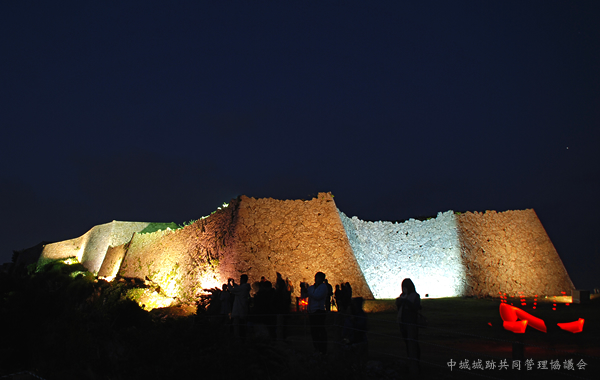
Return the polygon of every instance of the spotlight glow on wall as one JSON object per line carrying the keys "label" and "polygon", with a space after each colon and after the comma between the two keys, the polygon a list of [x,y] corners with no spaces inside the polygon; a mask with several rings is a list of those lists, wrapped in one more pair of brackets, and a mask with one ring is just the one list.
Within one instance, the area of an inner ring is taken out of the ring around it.
{"label": "spotlight glow on wall", "polygon": [[213,270],[208,270],[202,274],[198,277],[198,281],[201,289],[207,289],[220,288],[221,284],[219,280],[219,273]]}
{"label": "spotlight glow on wall", "polygon": [[456,217],[452,211],[438,213],[437,217],[426,221],[410,220],[402,223],[362,221],[356,217],[350,218],[340,211],[339,214],[350,244],[357,261],[373,294],[376,299],[395,298],[401,294],[401,283],[404,278],[411,278],[415,285],[418,293],[422,295],[427,294],[432,298],[460,296],[466,293],[466,280],[458,233]]}

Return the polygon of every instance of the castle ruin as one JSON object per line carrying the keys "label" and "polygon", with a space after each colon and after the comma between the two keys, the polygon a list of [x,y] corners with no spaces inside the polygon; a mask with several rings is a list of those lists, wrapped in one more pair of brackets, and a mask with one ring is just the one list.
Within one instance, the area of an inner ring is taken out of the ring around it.
{"label": "castle ruin", "polygon": [[397,297],[401,291],[400,284],[403,278],[411,277],[422,297],[472,296],[494,296],[500,293],[531,295],[553,295],[574,289],[572,280],[533,209],[499,212],[494,211],[458,213],[448,211],[424,221],[411,219],[402,223],[362,221],[356,217],[350,218],[338,210],[330,193],[321,193],[311,200],[281,200],[240,196],[210,215],[180,229],[142,233],[150,223],[115,221],[94,227],[81,237],[45,245],[39,261],[75,257],[89,270],[98,276],[109,280],[116,277],[135,278],[154,283],[169,297],[183,301],[194,300],[204,289],[221,286],[230,277],[237,278],[245,272],[253,282],[263,276],[273,280],[278,271],[294,285],[294,294],[299,296],[299,282],[311,282],[317,270],[325,272],[331,284],[351,282],[353,294],[368,299]]}

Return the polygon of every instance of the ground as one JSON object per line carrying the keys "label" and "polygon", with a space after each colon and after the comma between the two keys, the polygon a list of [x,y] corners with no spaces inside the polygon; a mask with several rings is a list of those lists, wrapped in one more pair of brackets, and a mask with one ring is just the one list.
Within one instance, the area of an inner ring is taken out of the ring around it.
{"label": "ground", "polygon": [[[0,349],[0,378],[15,378],[12,374],[28,371],[44,379],[150,379],[203,377],[206,373],[217,370],[224,378],[267,379],[272,378],[305,379],[308,366],[313,368],[325,377],[351,379],[402,379],[408,376],[405,349],[396,320],[393,300],[367,301],[368,346],[352,346],[343,341],[342,326],[345,315],[334,311],[328,315],[328,355],[314,355],[306,314],[294,312],[280,319],[278,331],[276,319],[251,315],[247,340],[234,339],[226,319],[204,313],[194,314],[195,309],[188,306],[153,310],[150,314],[123,296],[133,283],[116,281],[112,283],[98,281],[88,275],[80,274],[78,266],[57,264],[29,277],[1,277],[0,318],[3,327]],[[510,302],[544,320],[548,328],[547,334],[528,327],[525,334],[514,334],[503,329],[499,311],[500,299],[452,298],[422,300],[423,314],[428,318],[428,327],[420,330],[421,378],[458,379],[467,377],[510,378],[563,378],[568,375],[586,379],[597,379],[600,374],[600,346],[597,339],[600,335],[600,297],[585,304],[567,304],[551,298],[538,300],[534,311],[534,299],[506,299]],[[475,369],[460,371],[458,367],[479,360],[499,364],[502,359],[512,364],[514,344],[524,344],[524,359],[561,363],[561,370],[526,369],[523,361],[521,370]],[[583,332],[576,334],[560,330],[555,323],[573,321],[585,318]],[[586,368],[569,370],[562,368],[570,359],[574,365],[584,362]],[[452,368],[448,366],[449,361],[457,364]]]}

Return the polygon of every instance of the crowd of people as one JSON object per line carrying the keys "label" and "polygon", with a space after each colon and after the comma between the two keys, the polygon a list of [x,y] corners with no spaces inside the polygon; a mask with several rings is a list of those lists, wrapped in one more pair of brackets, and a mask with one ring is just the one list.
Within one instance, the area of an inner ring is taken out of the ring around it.
{"label": "crowd of people", "polygon": [[[211,293],[207,311],[211,315],[222,315],[231,318],[237,295],[248,300],[248,302],[242,302],[240,307],[247,310],[249,314],[263,315],[268,314],[289,314],[292,304],[292,295],[294,288],[289,278],[283,279],[282,274],[278,273],[274,283],[262,276],[259,281],[249,284],[247,275],[241,275],[240,284],[236,284],[234,279],[229,279],[227,284],[223,284],[221,288],[204,289]],[[339,312],[350,313],[353,296],[351,284],[347,282],[335,285],[335,292],[326,278],[323,283],[327,291],[324,299],[325,311],[329,312],[334,310]],[[310,285],[305,282],[300,282],[300,299],[308,299],[307,291]],[[248,286],[242,286],[242,284],[248,284]]]}
{"label": "crowd of people", "polygon": [[[282,324],[276,319],[289,313],[292,303],[293,286],[289,278],[284,279],[280,273],[276,273],[274,284],[263,276],[260,280],[250,284],[247,275],[242,274],[238,285],[232,277],[220,288],[209,289],[211,293],[210,303],[207,309],[208,314],[218,315],[224,323],[229,323],[236,337],[244,339],[250,315],[254,323],[261,323],[268,327],[269,334],[275,339],[277,326]],[[363,297],[353,297],[351,284],[347,282],[335,285],[334,291],[323,272],[316,272],[313,285],[304,282],[300,282],[300,300],[309,300],[306,308],[315,354],[326,355],[328,347],[327,317],[335,306],[337,313],[336,323],[342,327],[341,342],[347,347],[355,350],[365,357],[367,350],[367,316],[363,309]],[[408,278],[401,283],[402,292],[396,300],[398,322],[409,360],[410,373],[419,373],[420,348],[418,342],[419,311],[421,308],[419,295],[416,291],[414,283]]]}
{"label": "crowd of people", "polygon": [[249,315],[253,315],[253,321],[268,326],[270,335],[275,336],[276,316],[290,313],[291,297],[293,287],[289,279],[285,279],[278,273],[274,284],[263,276],[259,281],[249,284],[247,275],[241,275],[239,284],[232,278],[228,279],[228,283],[222,285],[221,289],[215,288],[207,290],[211,293],[210,302],[206,310],[207,314],[220,317],[221,321],[231,324],[236,337],[245,337]]}

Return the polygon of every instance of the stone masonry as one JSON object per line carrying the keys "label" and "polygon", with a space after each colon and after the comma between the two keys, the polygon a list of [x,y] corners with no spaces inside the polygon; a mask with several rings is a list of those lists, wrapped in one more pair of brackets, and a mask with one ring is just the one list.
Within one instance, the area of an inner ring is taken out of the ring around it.
{"label": "stone masonry", "polygon": [[530,209],[517,211],[456,214],[451,211],[439,213],[437,217],[422,221],[411,219],[402,223],[380,222],[366,222],[355,217],[349,218],[340,213],[351,246],[368,283],[376,298],[396,298],[401,291],[401,281],[405,278],[411,278],[421,296],[435,297],[468,295],[473,296],[497,296],[500,292],[513,295],[521,292],[525,295],[555,295],[564,290],[568,295],[574,287],[559,256],[534,211]]}
{"label": "stone masonry", "polygon": [[376,298],[396,298],[401,292],[401,283],[404,278],[411,278],[421,296],[440,297],[462,295],[467,286],[455,217],[452,211],[438,214],[437,218],[424,221],[411,219],[403,223],[361,221],[356,217],[350,218],[340,213],[351,246],[370,287]]}
{"label": "stone masonry", "polygon": [[262,275],[274,282],[277,271],[290,280],[294,287],[294,295],[298,297],[300,281],[312,283],[316,272],[323,271],[332,285],[350,281],[354,295],[366,298],[395,298],[401,293],[400,284],[403,278],[412,277],[421,296],[497,295],[497,292],[552,295],[575,288],[534,210],[456,214],[450,210],[425,221],[411,219],[403,223],[368,222],[348,217],[337,209],[331,193],[319,193],[317,198],[310,200],[279,200],[241,196],[207,216],[181,229],[140,233],[149,223],[117,222],[96,226],[81,237],[45,246],[39,261],[76,256],[90,271],[108,279],[116,277],[137,278],[155,284],[166,296],[185,301],[192,301],[205,289],[220,286],[230,277],[238,280],[242,273],[248,274],[251,282],[258,281]]}
{"label": "stone masonry", "polygon": [[98,272],[105,258],[109,246],[117,246],[128,242],[132,237],[133,233],[143,230],[149,223],[139,222],[131,222],[111,221],[113,222],[95,226],[83,235],[77,238],[45,245],[40,258],[42,262],[48,259],[57,259],[74,257],[85,265],[88,270],[95,273]]}
{"label": "stone masonry", "polygon": [[538,294],[557,295],[563,291],[569,294],[575,288],[557,252],[540,221],[533,209],[500,212],[490,211],[484,212],[468,212],[456,216],[467,285],[465,293],[476,295],[497,295],[501,292],[515,295],[519,292],[529,296]]}
{"label": "stone masonry", "polygon": [[238,280],[242,273],[248,274],[251,282],[258,281],[262,275],[274,282],[277,271],[290,280],[294,287],[294,295],[299,296],[299,282],[314,283],[314,273],[320,271],[325,272],[330,283],[351,282],[354,296],[373,297],[349,244],[332,196],[328,193],[319,193],[318,197],[309,201],[299,200],[277,200],[269,198],[256,199],[242,196],[209,216],[181,229],[134,235],[130,242],[121,246],[108,248],[102,275],[113,276],[134,277],[155,283],[169,296],[187,300],[193,299],[204,289],[222,285],[230,277]]}

